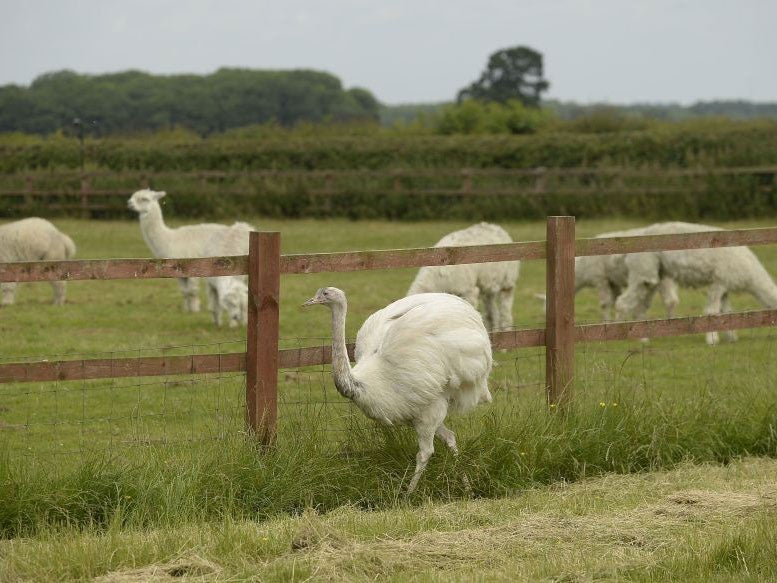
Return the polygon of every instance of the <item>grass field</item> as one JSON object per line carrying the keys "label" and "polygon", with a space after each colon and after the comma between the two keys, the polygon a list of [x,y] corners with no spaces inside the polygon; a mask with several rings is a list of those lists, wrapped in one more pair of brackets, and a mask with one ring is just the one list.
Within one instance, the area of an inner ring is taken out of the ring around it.
{"label": "grass field", "polygon": [[723,467],[683,465],[673,471],[599,478],[548,488],[535,488],[494,500],[465,500],[444,504],[398,504],[390,510],[366,513],[354,506],[344,506],[324,516],[310,509],[298,517],[283,517],[263,522],[227,519],[208,524],[170,524],[150,529],[126,529],[116,520],[103,531],[88,530],[78,533],[52,531],[35,539],[0,541],[0,572],[5,580],[53,581],[74,579],[110,582],[195,580],[260,581],[350,580],[363,581],[590,581],[769,581],[777,577],[777,461],[746,458]]}
{"label": "grass field", "polygon": [[[495,498],[496,502],[460,502],[462,508],[442,507],[438,512],[473,515],[461,528],[498,528],[525,515],[512,497],[530,487],[532,497],[555,496],[574,514],[574,501],[542,486],[600,474],[640,472],[670,468],[684,462],[728,462],[744,455],[777,456],[777,421],[772,388],[777,375],[773,336],[769,330],[741,331],[739,343],[707,347],[701,336],[658,339],[645,346],[635,342],[583,345],[577,349],[577,402],[568,419],[546,415],[543,404],[544,355],[539,349],[499,353],[491,383],[496,403],[452,424],[463,448],[459,460],[438,448],[416,495],[407,501],[402,494],[415,454],[413,434],[408,429],[377,429],[334,392],[327,367],[280,372],[279,446],[261,456],[243,440],[243,375],[0,385],[0,534],[33,538],[0,546],[0,569],[28,579],[82,577],[199,556],[215,578],[240,578],[245,572],[261,577],[318,576],[403,577],[408,574],[388,558],[384,571],[380,557],[363,572],[350,565],[331,572],[315,563],[321,548],[338,551],[346,539],[367,555],[385,520],[414,525],[396,538],[433,537],[435,503],[466,497],[459,474],[466,471],[477,497]],[[19,360],[243,351],[245,330],[216,329],[207,313],[183,314],[177,284],[171,280],[71,282],[65,308],[51,306],[48,284],[20,285],[15,306],[0,309],[0,358],[4,363]],[[353,336],[366,316],[407,291],[414,269],[357,273],[289,276],[282,279],[281,334],[283,347],[329,343],[329,313],[322,309],[301,310],[298,306],[322,285],[337,285],[349,294],[348,334]],[[282,231],[284,253],[429,246],[463,222],[412,223],[327,221],[254,221],[261,229]],[[689,562],[673,546],[679,539],[706,550],[751,536],[733,520],[706,541],[697,530],[668,528],[670,539],[644,552],[651,560],[634,562],[619,546],[596,561],[584,543],[570,550],[576,562],[567,570],[550,554],[552,543],[541,537],[530,547],[545,557],[527,571],[527,578],[600,573],[657,581]],[[145,257],[149,255],[135,221],[98,222],[59,220],[55,223],[76,240],[80,258]],[[513,314],[518,327],[542,326],[542,309],[533,294],[544,289],[544,262],[524,262]],[[306,520],[335,538],[302,551],[300,560],[274,543],[266,547],[253,538],[264,529],[285,533]],[[632,220],[579,221],[578,237],[638,225]],[[544,222],[503,224],[515,240],[544,240]],[[434,562],[445,558],[425,551],[419,553],[421,579],[446,578],[449,569]],[[576,298],[577,321],[595,321],[600,316],[593,291],[586,290]],[[483,549],[483,559],[472,559],[498,579],[517,565],[493,558],[494,549]],[[46,571],[43,557],[76,552],[65,544],[81,547],[87,571],[66,560]],[[683,290],[679,315],[702,314],[704,293]],[[330,518],[306,517],[256,525],[255,520],[299,513],[308,508],[337,512]],[[334,523],[370,522],[358,509],[382,510],[389,514],[360,533]],[[111,563],[90,559],[119,541],[130,546]],[[770,272],[777,275],[777,247],[754,248]],[[775,516],[760,509],[747,517],[757,531]],[[735,296],[734,309],[758,308],[752,297]],[[616,489],[644,478],[604,478]],[[522,537],[507,528],[506,553]],[[745,228],[772,224],[750,221],[720,225]],[[177,554],[171,550],[177,537],[190,542]],[[22,564],[31,553],[42,553],[28,569]],[[475,525],[480,512],[493,513],[492,519]],[[688,473],[725,471],[684,467]],[[150,552],[150,540],[160,543],[160,553]],[[497,510],[502,500],[510,510],[502,516]],[[650,316],[662,317],[659,301]],[[735,560],[732,573],[744,573]],[[346,564],[335,556],[336,570]]]}

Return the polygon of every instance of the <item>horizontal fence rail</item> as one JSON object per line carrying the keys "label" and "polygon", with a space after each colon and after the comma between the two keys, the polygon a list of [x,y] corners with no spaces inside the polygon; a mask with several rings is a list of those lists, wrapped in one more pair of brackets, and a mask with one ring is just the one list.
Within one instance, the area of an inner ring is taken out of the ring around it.
{"label": "horizontal fence rail", "polygon": [[[212,374],[246,372],[246,352],[235,353],[129,358],[65,360],[60,361],[0,364],[0,384],[34,382],[92,380],[114,378]],[[758,328],[777,326],[777,309],[665,319],[575,325],[575,343],[628,340],[698,334],[706,332]],[[278,350],[278,369],[289,369],[331,364],[331,346],[327,345]],[[492,348],[497,349],[514,349],[546,346],[545,328],[534,328],[491,333]],[[348,355],[353,360],[354,343],[348,343]]]}
{"label": "horizontal fence rail", "polygon": [[223,276],[242,275],[247,273],[248,256],[225,256],[221,257],[181,259],[119,259],[21,262],[11,263],[0,263],[0,282],[22,282],[90,280],[144,279]]}
{"label": "horizontal fence rail", "polygon": [[167,172],[82,172],[23,173],[7,175],[0,190],[0,199],[20,199],[11,203],[24,209],[44,205],[51,210],[75,210],[87,217],[92,211],[126,212],[123,202],[134,189],[143,188],[173,180],[190,184],[181,187],[201,193],[210,191],[237,198],[263,196],[269,194],[327,196],[357,192],[376,194],[397,194],[417,196],[523,196],[612,194],[617,195],[657,195],[681,192],[706,192],[713,181],[717,190],[737,193],[741,186],[720,182],[742,176],[754,178],[753,188],[762,192],[774,192],[777,188],[777,166],[662,169],[603,168],[497,168],[338,170],[282,170]]}
{"label": "horizontal fence rail", "polygon": [[[250,233],[248,255],[189,259],[124,259],[48,262],[28,262],[0,264],[0,281],[104,280],[249,275],[249,320],[245,352],[235,353],[107,359],[90,359],[0,364],[0,383],[50,382],[129,377],[214,374],[234,372],[246,372],[246,419],[248,431],[264,443],[272,443],[276,431],[278,369],[325,365],[332,361],[331,346],[317,346],[278,350],[278,333],[281,274],[341,272],[541,259],[548,260],[546,328],[495,332],[490,336],[495,349],[509,349],[544,346],[546,361],[545,386],[549,404],[561,408],[572,398],[574,382],[575,343],[623,340],[777,326],[777,309],[658,320],[574,325],[574,257],[668,250],[686,250],[777,243],[777,228],[713,231],[646,236],[574,239],[574,217],[548,217],[548,240],[497,245],[280,255],[280,233]],[[348,348],[353,359],[353,345]]]}
{"label": "horizontal fence rail", "polygon": [[[428,266],[438,266],[520,260],[537,260],[546,258],[546,241],[531,241],[503,244],[470,246],[280,255],[280,274],[331,273]],[[248,273],[248,256],[226,256],[222,257],[183,259],[120,259],[0,263],[0,282],[25,282],[69,280],[145,279],[244,275]],[[667,250],[684,250],[749,245],[777,244],[777,227],[749,229],[712,231],[645,236],[575,239],[575,256],[602,255]]]}

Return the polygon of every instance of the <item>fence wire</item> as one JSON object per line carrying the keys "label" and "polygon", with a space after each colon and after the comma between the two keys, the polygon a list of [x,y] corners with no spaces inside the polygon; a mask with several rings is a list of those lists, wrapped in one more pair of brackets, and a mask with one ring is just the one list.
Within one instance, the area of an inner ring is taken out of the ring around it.
{"label": "fence wire", "polygon": [[[198,444],[230,438],[245,433],[245,373],[222,373],[160,377],[130,377],[98,380],[0,384],[0,446],[13,457],[30,458],[116,454],[143,447],[194,447]],[[632,399],[670,398],[687,403],[703,402],[702,398],[729,397],[753,384],[772,385],[777,378],[777,329],[740,330],[738,342],[728,342],[722,333],[720,346],[707,346],[702,335],[653,339],[648,344],[637,341],[582,343],[576,345],[574,403],[580,407],[611,407]],[[322,447],[358,448],[359,429],[374,424],[335,390],[330,364],[278,371],[278,440],[289,442],[313,436]],[[494,401],[468,416],[451,418],[452,429],[475,435],[485,415],[500,423],[520,423],[521,406],[545,402],[545,347],[494,351],[494,365],[489,384]],[[102,353],[100,358],[118,358],[188,352],[230,353],[246,350],[242,341]],[[281,349],[331,345],[330,337],[282,338]],[[8,356],[3,361],[21,361]]]}
{"label": "fence wire", "polygon": [[[87,456],[97,453],[113,454],[133,447],[187,445],[222,439],[244,429],[245,373],[218,372],[212,374],[151,377],[131,377],[84,380],[0,384],[0,443],[11,456],[25,455],[34,457],[56,455]],[[132,357],[177,355],[184,351],[190,355],[206,352],[221,354],[245,350],[245,342],[221,342],[191,346],[176,346],[73,355],[66,355],[70,361],[75,356],[110,360]],[[2,362],[28,362],[42,359],[5,357]]]}

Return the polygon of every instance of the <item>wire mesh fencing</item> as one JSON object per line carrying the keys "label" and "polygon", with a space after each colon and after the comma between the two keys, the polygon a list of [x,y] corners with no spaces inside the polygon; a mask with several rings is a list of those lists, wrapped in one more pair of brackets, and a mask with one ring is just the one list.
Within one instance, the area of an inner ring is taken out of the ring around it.
{"label": "wire mesh fencing", "polygon": [[[116,454],[149,447],[188,448],[245,434],[245,372],[218,372],[211,374],[0,384],[0,443],[13,458],[36,459]],[[777,379],[777,330],[762,329],[739,332],[739,342],[729,342],[723,334],[719,346],[707,346],[702,335],[654,339],[650,342],[630,341],[578,343],[575,363],[576,407],[617,407],[639,400],[678,402],[701,405],[709,399],[735,398],[755,386],[770,387]],[[278,440],[288,443],[313,440],[322,448],[358,449],[362,428],[374,426],[353,403],[342,397],[333,386],[331,364],[318,365],[278,371]],[[466,435],[476,436],[485,416],[497,424],[520,423],[523,415],[545,401],[545,348],[541,346],[511,350],[494,350],[494,365],[489,383],[494,402],[464,417],[452,416],[451,428]],[[281,339],[281,348],[330,346],[330,337]],[[244,342],[197,346],[200,350],[224,354],[245,349]],[[99,354],[103,359],[138,357],[161,350],[145,349]],[[170,347],[160,352],[176,353],[193,347]],[[20,362],[18,357],[5,357],[7,361]]]}
{"label": "wire mesh fencing", "polygon": [[[11,456],[32,456],[113,454],[131,448],[150,446],[182,446],[222,439],[244,429],[245,373],[219,371],[215,373],[150,377],[146,376],[112,377],[100,379],[14,383],[0,384],[0,442]],[[207,350],[221,355],[236,350],[245,350],[245,342],[222,342],[217,344],[117,351],[95,354],[66,355],[68,360],[78,362],[73,356],[80,356],[83,363],[96,356],[109,363],[128,358],[141,358],[150,354],[165,356]],[[40,358],[5,357],[1,362],[41,361]]]}

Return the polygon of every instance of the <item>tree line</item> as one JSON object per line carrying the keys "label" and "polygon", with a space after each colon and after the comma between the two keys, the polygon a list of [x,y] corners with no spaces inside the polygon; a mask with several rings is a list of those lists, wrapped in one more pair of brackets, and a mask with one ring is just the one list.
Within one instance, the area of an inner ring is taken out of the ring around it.
{"label": "tree line", "polygon": [[379,103],[370,92],[360,88],[344,89],[340,80],[329,73],[310,70],[273,71],[223,68],[210,75],[180,75],[160,76],[137,71],[100,75],[84,75],[69,71],[47,73],[35,79],[29,87],[10,85],[0,87],[0,132],[18,132],[46,134],[70,127],[76,119],[89,128],[92,136],[176,127],[184,127],[205,135],[254,124],[276,123],[286,127],[302,121],[317,123],[328,122],[378,120]]}

